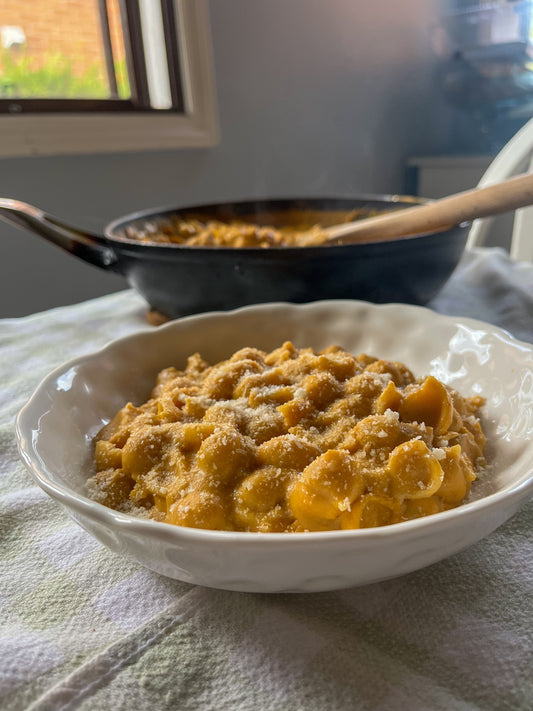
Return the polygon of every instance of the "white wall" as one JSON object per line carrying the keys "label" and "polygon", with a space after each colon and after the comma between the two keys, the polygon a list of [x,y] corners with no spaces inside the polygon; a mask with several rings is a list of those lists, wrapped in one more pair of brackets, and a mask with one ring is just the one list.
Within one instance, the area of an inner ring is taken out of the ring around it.
{"label": "white wall", "polygon": [[[22,199],[81,227],[99,231],[109,220],[128,212],[159,205],[196,203],[255,196],[346,195],[361,192],[391,193],[404,191],[404,165],[408,156],[453,152],[461,138],[454,131],[454,114],[443,101],[435,76],[436,66],[429,42],[428,28],[437,15],[439,0],[279,0],[214,0],[210,4],[221,134],[221,144],[213,149],[149,153],[14,159],[0,160],[0,196]],[[0,223],[0,317],[22,315],[58,305],[75,302],[126,287],[123,280],[79,261],[36,237]]]}

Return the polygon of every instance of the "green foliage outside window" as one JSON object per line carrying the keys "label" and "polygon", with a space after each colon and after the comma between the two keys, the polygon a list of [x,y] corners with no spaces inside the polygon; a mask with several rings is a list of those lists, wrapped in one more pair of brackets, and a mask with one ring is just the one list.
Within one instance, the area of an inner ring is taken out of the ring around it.
{"label": "green foliage outside window", "polygon": [[[0,85],[0,98],[85,98],[104,99],[111,97],[106,77],[102,75],[102,68],[95,63],[81,71],[73,71],[74,61],[59,54],[51,54],[37,62],[36,58],[24,53],[16,55],[7,50],[1,54]],[[119,98],[130,98],[130,90],[124,60],[116,63],[115,70],[117,78]]]}

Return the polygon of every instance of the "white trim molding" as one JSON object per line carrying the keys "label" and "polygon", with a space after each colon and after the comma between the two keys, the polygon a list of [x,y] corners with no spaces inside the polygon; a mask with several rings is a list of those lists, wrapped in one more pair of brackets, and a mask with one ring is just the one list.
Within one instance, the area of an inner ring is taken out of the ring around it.
{"label": "white trim molding", "polygon": [[178,20],[179,44],[185,107],[185,114],[146,112],[72,114],[0,115],[0,157],[119,152],[181,148],[208,147],[216,145],[219,138],[218,119],[216,105],[211,35],[207,0],[174,0]]}

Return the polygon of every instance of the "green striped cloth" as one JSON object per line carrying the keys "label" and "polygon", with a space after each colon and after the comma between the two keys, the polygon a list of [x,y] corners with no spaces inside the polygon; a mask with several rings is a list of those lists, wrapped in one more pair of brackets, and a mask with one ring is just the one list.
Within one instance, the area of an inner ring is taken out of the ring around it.
{"label": "green striped cloth", "polygon": [[[44,375],[64,361],[100,347],[110,340],[145,326],[146,305],[133,291],[127,291],[77,305],[57,309],[26,318],[0,321],[0,599],[2,606],[0,637],[0,706],[4,711],[35,710],[207,710],[240,709],[253,711],[425,710],[505,711],[533,708],[532,606],[533,594],[533,505],[528,506],[484,541],[449,559],[405,577],[365,587],[331,593],[267,595],[233,593],[196,587],[159,576],[106,550],[73,522],[36,485],[19,460],[14,437],[14,417]],[[432,306],[439,311],[477,317],[505,326],[521,338],[533,341],[533,267],[512,264],[499,249],[470,252]]]}

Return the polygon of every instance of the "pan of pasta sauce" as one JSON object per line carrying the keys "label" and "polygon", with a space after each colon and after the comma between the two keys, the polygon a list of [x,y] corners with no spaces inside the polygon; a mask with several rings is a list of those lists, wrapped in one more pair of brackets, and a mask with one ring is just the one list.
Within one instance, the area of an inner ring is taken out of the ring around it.
{"label": "pan of pasta sauce", "polygon": [[376,303],[397,302],[424,305],[437,293],[456,267],[465,247],[469,225],[464,224],[436,233],[347,245],[324,245],[324,227],[424,202],[415,198],[392,196],[357,196],[348,197],[261,199],[181,207],[167,207],[137,212],[115,220],[99,235],[75,228],[33,206],[14,200],[0,200],[0,218],[35,233],[95,267],[122,275],[143,296],[152,312],[168,319],[211,310],[227,310],[250,304],[281,301],[299,303],[328,299],[360,299]]}

